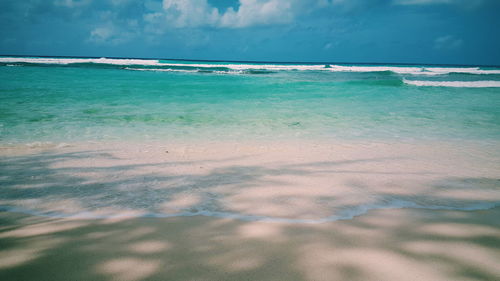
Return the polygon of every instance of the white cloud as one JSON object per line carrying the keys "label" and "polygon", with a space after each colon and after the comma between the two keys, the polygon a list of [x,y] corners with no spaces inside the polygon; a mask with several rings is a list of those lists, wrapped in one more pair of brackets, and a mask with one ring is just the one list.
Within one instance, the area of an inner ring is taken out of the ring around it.
{"label": "white cloud", "polygon": [[192,27],[204,25],[215,25],[219,19],[219,14],[218,9],[213,7],[205,0],[163,0],[163,8],[165,12],[167,21],[178,27],[185,27],[187,26]]}
{"label": "white cloud", "polygon": [[91,0],[55,0],[54,3],[55,6],[59,6],[63,7],[72,8],[85,6],[91,3],[93,1]]}
{"label": "white cloud", "polygon": [[456,49],[460,48],[463,44],[463,40],[455,37],[451,35],[445,35],[447,36],[438,37],[434,42],[434,47],[435,49],[448,50]]}
{"label": "white cloud", "polygon": [[108,26],[104,26],[106,27],[98,27],[92,30],[90,36],[90,40],[99,43],[104,42],[110,38],[113,34],[114,33],[112,28]]}
{"label": "white cloud", "polygon": [[112,5],[117,6],[125,5],[130,3],[134,1],[135,0],[111,0]]}
{"label": "white cloud", "polygon": [[393,0],[393,5],[408,6],[414,6],[437,5],[452,5],[461,9],[468,10],[473,10],[478,8],[484,4],[484,0]]}
{"label": "white cloud", "polygon": [[236,11],[230,8],[221,16],[219,25],[225,27],[246,27],[254,25],[281,24],[290,22],[294,19],[296,10],[297,2],[285,0],[240,0],[240,6]]}
{"label": "white cloud", "polygon": [[[168,24],[175,27],[193,27],[206,26],[232,28],[239,28],[259,25],[282,24],[289,23],[296,17],[299,12],[304,10],[307,6],[307,1],[293,0],[240,0],[238,6],[235,10],[231,7],[224,11],[221,11],[213,6],[206,0],[163,0],[162,11],[146,14],[143,18],[150,23],[157,22],[161,17]],[[314,5],[320,5],[321,1],[313,1]]]}
{"label": "white cloud", "polygon": [[453,4],[467,8],[474,8],[480,6],[483,2],[483,0],[393,0],[393,4],[398,5],[407,5],[405,6],[414,5],[422,5],[443,4]]}
{"label": "white cloud", "polygon": [[453,2],[453,0],[394,0],[393,3],[397,5],[418,5],[437,4],[448,4]]}
{"label": "white cloud", "polygon": [[92,29],[88,38],[87,37],[87,42],[97,43],[98,44],[115,45],[127,42],[135,38],[140,30],[139,24],[137,20],[133,19],[129,19],[125,20],[117,21],[113,13],[103,12],[100,16],[101,20],[100,24]]}

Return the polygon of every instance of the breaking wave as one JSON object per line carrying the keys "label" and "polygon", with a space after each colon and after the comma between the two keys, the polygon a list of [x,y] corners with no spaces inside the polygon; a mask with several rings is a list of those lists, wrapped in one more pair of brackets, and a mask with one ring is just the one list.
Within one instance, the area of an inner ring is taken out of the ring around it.
{"label": "breaking wave", "polygon": [[[236,73],[261,74],[272,73],[278,71],[317,71],[340,72],[389,72],[406,75],[425,75],[429,76],[451,74],[451,73],[485,75],[486,74],[500,75],[500,69],[482,69],[478,67],[438,67],[416,66],[361,66],[326,64],[281,64],[259,63],[207,63],[191,61],[182,62],[172,61],[166,61],[150,59],[128,59],[106,58],[48,58],[26,57],[0,57],[0,65],[22,64],[67,65],[80,65],[89,64],[94,65],[125,66],[129,70],[188,72]],[[138,69],[137,66],[143,66]]]}
{"label": "breaking wave", "polygon": [[412,80],[402,79],[405,84],[417,86],[425,86],[440,87],[444,87],[477,88],[500,87],[500,81],[426,81]]}

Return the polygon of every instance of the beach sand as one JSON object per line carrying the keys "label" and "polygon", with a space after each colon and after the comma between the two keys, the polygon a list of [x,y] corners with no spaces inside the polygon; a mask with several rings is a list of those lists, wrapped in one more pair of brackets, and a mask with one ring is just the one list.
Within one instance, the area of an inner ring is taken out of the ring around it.
{"label": "beach sand", "polygon": [[301,224],[250,222],[206,217],[142,218],[115,220],[86,220],[45,218],[5,212],[0,213],[0,280],[233,280],[498,280],[500,253],[500,208],[483,211],[446,211],[405,209],[374,211],[354,219],[320,224]]}
{"label": "beach sand", "polygon": [[[498,173],[500,163],[497,145],[435,142],[403,143],[333,143],[309,142],[207,143],[136,144],[126,143],[42,144],[4,146],[1,150],[0,204],[5,212],[0,212],[0,280],[355,280],[497,280],[500,275],[500,207],[492,208],[500,201]],[[30,214],[15,212],[20,209],[35,211]],[[176,217],[142,217],[162,214]]]}
{"label": "beach sand", "polygon": [[42,212],[58,213],[62,216],[75,215],[98,218],[120,215],[128,216],[194,214],[212,215],[254,220],[270,219],[292,222],[317,222],[351,218],[372,209],[409,207],[441,209],[479,209],[490,208],[500,203],[498,172],[500,168],[500,153],[497,145],[435,142],[401,143],[365,143],[288,141],[272,142],[170,143],[89,143],[64,145],[40,144],[29,146],[3,147],[0,168],[1,175],[0,206],[16,206],[12,211],[32,210]]}

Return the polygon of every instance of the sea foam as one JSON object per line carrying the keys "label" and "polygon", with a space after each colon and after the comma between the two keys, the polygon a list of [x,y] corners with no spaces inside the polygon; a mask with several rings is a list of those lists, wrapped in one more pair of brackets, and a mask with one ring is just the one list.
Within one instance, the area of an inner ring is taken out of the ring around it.
{"label": "sea foam", "polygon": [[[103,58],[47,58],[25,57],[0,57],[0,63],[21,63],[44,64],[58,64],[63,65],[89,63],[128,66],[138,65],[147,66],[170,67],[203,68],[225,68],[236,71],[266,70],[267,71],[318,71],[341,72],[392,72],[397,74],[412,75],[443,75],[452,73],[471,74],[500,74],[500,69],[481,69],[478,67],[436,67],[414,66],[355,66],[328,64],[273,64],[257,63],[253,64],[247,63],[204,63],[188,62],[184,63],[172,62],[163,62],[153,59],[125,59]],[[162,70],[154,69],[157,71],[169,71],[167,70]]]}
{"label": "sea foam", "polygon": [[165,213],[149,212],[145,210],[139,211],[128,210],[103,212],[101,211],[90,211],[90,210],[78,212],[50,211],[44,211],[35,209],[16,206],[0,205],[0,211],[5,212],[12,212],[52,218],[89,219],[105,219],[128,218],[160,218],[200,216],[235,219],[245,221],[253,221],[279,223],[289,223],[314,224],[332,222],[342,220],[350,220],[367,213],[371,211],[393,209],[418,209],[437,210],[460,211],[473,211],[493,209],[499,206],[500,202],[482,202],[461,206],[439,205],[423,205],[411,201],[394,199],[384,203],[372,203],[349,207],[327,217],[311,218],[295,218],[274,216],[258,215],[254,215],[236,212],[208,210],[200,209],[202,210],[181,211],[174,213]]}
{"label": "sea foam", "polygon": [[479,88],[496,87],[500,87],[500,81],[428,81],[412,80],[402,79],[405,84],[417,86],[422,86],[445,87],[450,87],[471,88]]}
{"label": "sea foam", "polygon": [[102,64],[125,65],[158,65],[158,60],[132,59],[121,59],[99,58],[36,58],[14,57],[0,57],[0,63],[24,63],[47,64],[61,64],[63,65],[79,63],[91,63]]}

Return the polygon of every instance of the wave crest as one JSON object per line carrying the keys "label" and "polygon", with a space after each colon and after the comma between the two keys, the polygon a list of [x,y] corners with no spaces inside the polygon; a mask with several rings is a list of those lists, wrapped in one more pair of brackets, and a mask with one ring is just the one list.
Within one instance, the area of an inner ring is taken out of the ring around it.
{"label": "wave crest", "polygon": [[417,86],[422,86],[445,87],[450,87],[481,88],[496,87],[500,87],[500,81],[428,81],[412,80],[402,79],[405,84]]}
{"label": "wave crest", "polygon": [[[187,62],[183,63],[175,62],[168,62],[152,59],[130,59],[98,58],[48,58],[26,57],[0,57],[0,63],[9,64],[16,63],[39,64],[55,64],[59,65],[82,64],[101,64],[125,66],[132,66],[136,65],[141,66],[171,67],[194,68],[202,69],[225,68],[234,71],[248,72],[257,71],[266,71],[270,72],[277,71],[317,71],[340,72],[389,72],[406,75],[444,75],[452,73],[469,74],[500,74],[500,69],[481,69],[478,67],[437,67],[415,66],[356,66],[328,64],[284,64],[244,63],[207,63]],[[169,70],[160,70],[164,72]]]}

